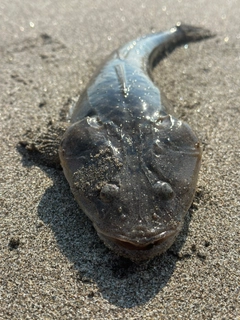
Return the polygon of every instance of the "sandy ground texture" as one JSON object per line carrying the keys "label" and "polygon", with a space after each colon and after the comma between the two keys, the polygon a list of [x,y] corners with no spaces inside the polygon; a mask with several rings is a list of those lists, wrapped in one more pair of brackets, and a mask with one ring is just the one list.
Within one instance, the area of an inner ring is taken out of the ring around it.
{"label": "sandy ground texture", "polygon": [[[240,0],[198,0],[146,1],[128,0],[114,1],[58,0],[34,1],[0,0],[0,62],[1,162],[0,179],[1,184],[0,241],[0,319],[240,319],[239,303],[239,237],[240,185],[240,33],[239,26]],[[71,105],[86,85],[97,65],[113,50],[127,41],[144,34],[174,26],[179,21],[208,28],[217,34],[215,38],[177,49],[157,66],[154,72],[154,78],[182,118],[187,120],[202,139],[204,147],[203,160],[196,198],[186,219],[185,228],[171,249],[161,256],[138,265],[117,257],[100,241],[89,220],[80,210],[74,200],[62,172],[36,164],[19,152],[16,146],[26,130],[45,126],[50,119],[57,121],[61,107]]]}

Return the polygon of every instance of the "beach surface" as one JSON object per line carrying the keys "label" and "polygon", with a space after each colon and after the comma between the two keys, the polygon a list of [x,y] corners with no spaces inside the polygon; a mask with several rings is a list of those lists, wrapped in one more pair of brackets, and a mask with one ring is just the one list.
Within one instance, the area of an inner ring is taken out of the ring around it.
{"label": "beach surface", "polygon": [[[240,175],[240,32],[239,26],[240,1],[208,0],[144,1],[130,0],[114,1],[58,0],[34,1],[0,0],[0,148],[1,152],[0,189],[0,319],[217,319],[240,319],[239,297]],[[138,265],[117,256],[105,247],[97,235],[90,221],[79,208],[61,171],[34,163],[17,145],[28,129],[36,130],[45,126],[51,121],[58,121],[61,108],[73,105],[97,67],[112,51],[128,41],[151,32],[169,29],[180,21],[209,29],[217,35],[212,39],[179,47],[156,66],[153,75],[155,81],[171,102],[180,118],[188,122],[201,139],[204,149],[196,196],[186,219],[184,229],[172,247],[163,255]]]}

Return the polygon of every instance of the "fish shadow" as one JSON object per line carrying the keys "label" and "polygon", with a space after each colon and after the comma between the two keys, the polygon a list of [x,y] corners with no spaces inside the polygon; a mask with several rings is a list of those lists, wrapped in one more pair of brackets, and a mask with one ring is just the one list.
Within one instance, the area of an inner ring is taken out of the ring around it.
{"label": "fish shadow", "polygon": [[[130,308],[140,305],[144,305],[166,286],[174,271],[176,266],[176,261],[187,259],[192,255],[179,256],[179,252],[183,245],[186,239],[191,218],[191,214],[187,214],[183,228],[172,247],[165,253],[160,256],[148,261],[140,263],[134,263],[127,259],[117,256],[105,246],[99,238],[91,222],[81,210],[75,201],[62,171],[51,168],[41,165],[41,169],[53,180],[53,185],[46,190],[41,199],[38,205],[38,217],[44,224],[50,227],[54,234],[58,246],[60,250],[67,258],[71,262],[77,285],[81,287],[83,282],[91,288],[88,297],[91,300],[95,295],[99,295],[113,305],[124,308]],[[22,165],[29,166],[34,164],[30,161],[23,158]],[[92,283],[96,283],[99,289],[98,292],[92,292]]]}

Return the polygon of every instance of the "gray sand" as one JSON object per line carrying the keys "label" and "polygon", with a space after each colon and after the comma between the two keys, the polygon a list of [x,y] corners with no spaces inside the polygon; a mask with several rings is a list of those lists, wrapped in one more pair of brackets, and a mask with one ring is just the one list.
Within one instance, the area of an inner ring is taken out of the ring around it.
{"label": "gray sand", "polygon": [[[239,29],[240,1],[228,0],[168,1],[156,0],[146,1],[128,0],[116,1],[40,0],[36,6],[33,1],[1,0],[0,11],[1,165],[0,175],[1,193],[0,308],[0,319],[240,319],[239,306],[239,223],[240,201],[240,132],[240,33]],[[143,264],[136,265],[117,257],[104,246],[97,236],[90,222],[77,206],[62,173],[50,168],[36,165],[17,151],[16,146],[22,135],[27,129],[45,125],[51,119],[57,120],[61,107],[70,104],[86,85],[95,68],[111,51],[127,41],[143,34],[172,27],[178,21],[208,28],[217,33],[216,38],[179,48],[157,66],[154,72],[154,79],[172,102],[179,115],[188,121],[202,139],[204,146],[203,161],[199,179],[197,195],[186,221],[185,228],[171,249],[163,255]]]}

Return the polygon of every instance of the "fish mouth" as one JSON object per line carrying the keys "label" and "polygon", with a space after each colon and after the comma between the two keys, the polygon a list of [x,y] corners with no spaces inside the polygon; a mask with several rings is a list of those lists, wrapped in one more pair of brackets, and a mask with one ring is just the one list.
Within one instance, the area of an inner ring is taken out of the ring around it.
{"label": "fish mouth", "polygon": [[165,243],[170,242],[172,242],[171,239],[175,239],[176,235],[177,235],[179,230],[174,229],[176,230],[171,230],[165,231],[155,236],[150,238],[144,237],[134,240],[129,239],[126,237],[115,237],[108,235],[104,233],[99,230],[97,230],[99,237],[103,240],[105,244],[112,247],[113,246],[120,248],[125,251],[150,251],[154,249],[156,250],[158,248],[163,246],[164,248]]}
{"label": "fish mouth", "polygon": [[108,240],[112,241],[114,243],[118,246],[123,248],[127,250],[141,251],[145,251],[150,250],[154,247],[161,245],[162,243],[166,241],[167,238],[166,237],[153,241],[149,243],[145,244],[134,243],[126,240],[122,240],[114,238],[109,238],[108,236]]}

